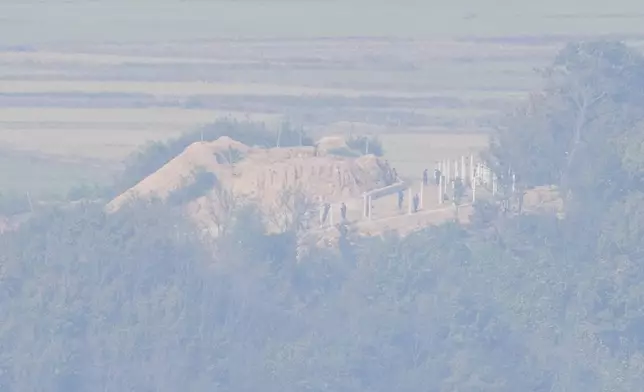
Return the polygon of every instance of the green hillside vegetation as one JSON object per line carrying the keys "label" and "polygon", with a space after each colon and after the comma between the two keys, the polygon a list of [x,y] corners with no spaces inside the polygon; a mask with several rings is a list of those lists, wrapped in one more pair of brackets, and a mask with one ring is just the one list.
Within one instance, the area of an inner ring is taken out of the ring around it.
{"label": "green hillside vegetation", "polygon": [[[504,184],[510,167],[517,173],[520,186],[557,185],[565,197],[565,217],[544,213],[502,214],[493,203],[478,205],[470,227],[451,223],[425,229],[407,237],[359,238],[350,232],[343,234],[338,249],[317,249],[298,255],[295,232],[267,235],[260,215],[250,205],[239,210],[231,224],[216,241],[203,242],[176,206],[137,202],[109,216],[97,204],[78,204],[72,207],[43,209],[17,229],[0,234],[0,390],[7,391],[280,391],[455,391],[632,392],[644,386],[644,241],[644,56],[617,42],[570,43],[543,73],[543,88],[509,114],[490,144],[487,159]],[[120,184],[128,184],[172,156],[161,148],[156,163],[132,165]],[[215,186],[217,179],[204,179],[206,186]]]}

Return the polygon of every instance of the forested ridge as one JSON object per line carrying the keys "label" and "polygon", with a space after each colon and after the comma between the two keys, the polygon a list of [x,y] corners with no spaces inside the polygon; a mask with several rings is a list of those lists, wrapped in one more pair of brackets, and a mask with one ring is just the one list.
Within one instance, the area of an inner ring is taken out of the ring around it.
{"label": "forested ridge", "polygon": [[[509,168],[516,172],[521,189],[545,184],[558,186],[566,204],[564,217],[544,213],[503,214],[494,204],[478,204],[470,226],[451,223],[425,229],[405,237],[361,238],[350,232],[342,237],[338,249],[317,249],[296,258],[296,232],[269,235],[252,205],[241,208],[223,236],[208,242],[185,220],[180,208],[158,202],[137,202],[110,215],[94,202],[41,210],[16,229],[0,234],[0,390],[5,391],[397,391],[524,391],[575,392],[644,390],[644,56],[619,42],[582,42],[567,45],[543,73],[543,87],[503,118],[485,156],[503,184]],[[130,182],[149,168],[142,164],[116,187]]]}

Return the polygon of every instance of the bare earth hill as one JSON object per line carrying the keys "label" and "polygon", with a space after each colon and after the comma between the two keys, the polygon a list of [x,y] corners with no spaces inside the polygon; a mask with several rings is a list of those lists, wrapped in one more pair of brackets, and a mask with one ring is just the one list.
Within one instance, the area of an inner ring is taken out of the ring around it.
{"label": "bare earth hill", "polygon": [[205,228],[217,230],[226,220],[231,210],[249,201],[255,204],[270,218],[269,227],[277,231],[294,222],[296,217],[306,218],[304,223],[309,224],[319,219],[317,212],[322,203],[334,204],[361,199],[364,192],[392,184],[394,180],[393,171],[385,161],[372,155],[356,157],[334,155],[333,151],[341,148],[350,151],[338,137],[321,139],[315,147],[296,147],[267,149],[250,147],[226,137],[210,142],[198,142],[191,145],[160,169],[110,202],[107,210],[115,210],[133,198],[155,198],[166,199],[176,192],[195,183],[203,173],[211,173],[215,179],[213,187],[187,203],[191,216]]}

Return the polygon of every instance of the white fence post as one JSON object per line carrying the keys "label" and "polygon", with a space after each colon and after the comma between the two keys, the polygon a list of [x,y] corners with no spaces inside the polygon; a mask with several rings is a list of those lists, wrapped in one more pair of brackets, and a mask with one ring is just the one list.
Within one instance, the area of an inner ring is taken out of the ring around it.
{"label": "white fence post", "polygon": [[471,154],[470,157],[470,167],[469,165],[470,173],[470,181],[473,182],[475,181],[474,159],[473,154]]}
{"label": "white fence post", "polygon": [[474,181],[471,182],[472,194],[472,202],[474,205],[474,203],[476,199],[476,182]]}
{"label": "white fence post", "polygon": [[466,171],[465,160],[465,156],[461,156],[461,178],[464,184],[466,181]]}
{"label": "white fence post", "polygon": [[516,187],[516,177],[514,171],[512,174],[512,193],[515,193]]}

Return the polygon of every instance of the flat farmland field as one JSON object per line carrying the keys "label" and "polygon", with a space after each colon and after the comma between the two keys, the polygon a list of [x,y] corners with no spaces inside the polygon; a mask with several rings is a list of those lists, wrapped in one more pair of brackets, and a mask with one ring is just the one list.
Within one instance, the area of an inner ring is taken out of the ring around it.
{"label": "flat farmland field", "polygon": [[71,159],[64,157],[47,155],[37,152],[25,152],[0,149],[0,196],[13,195],[24,197],[29,194],[36,199],[41,198],[60,197],[66,195],[71,189],[84,184],[105,184],[112,180],[112,175],[117,169],[116,162],[109,162],[85,159]]}
{"label": "flat farmland field", "polygon": [[232,112],[163,108],[121,109],[25,108],[0,108],[0,140],[3,146],[18,150],[37,152],[76,159],[122,160],[141,145],[149,141],[162,141],[223,118],[264,122],[268,124],[277,123],[275,116],[256,114],[244,114]]}

